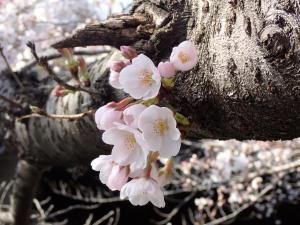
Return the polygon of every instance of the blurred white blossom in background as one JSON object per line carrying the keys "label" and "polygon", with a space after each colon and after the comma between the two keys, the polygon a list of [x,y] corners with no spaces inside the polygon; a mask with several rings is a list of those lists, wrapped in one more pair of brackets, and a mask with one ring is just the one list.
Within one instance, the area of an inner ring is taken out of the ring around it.
{"label": "blurred white blossom in background", "polygon": [[[28,62],[32,60],[30,52],[26,45],[27,41],[35,41],[39,52],[43,52],[44,55],[50,52],[50,45],[59,40],[71,34],[76,29],[81,28],[87,24],[96,23],[107,18],[111,14],[127,11],[132,0],[0,0],[0,42],[4,49],[6,55],[13,68],[18,70],[24,66]],[[0,71],[5,69],[5,64],[0,62]]]}

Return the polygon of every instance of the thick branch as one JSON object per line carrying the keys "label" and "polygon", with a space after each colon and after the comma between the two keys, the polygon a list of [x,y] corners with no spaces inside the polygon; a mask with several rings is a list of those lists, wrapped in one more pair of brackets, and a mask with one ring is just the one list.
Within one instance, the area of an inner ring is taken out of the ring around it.
{"label": "thick branch", "polygon": [[29,164],[26,161],[22,160],[18,162],[18,165],[16,171],[16,178],[13,193],[13,210],[12,214],[14,219],[13,224],[16,225],[26,225],[29,219],[29,215],[31,211],[32,200],[35,193],[36,188],[39,182],[42,171],[41,169]]}
{"label": "thick branch", "polygon": [[116,16],[111,18],[105,22],[98,24],[93,25],[89,25],[82,29],[77,31],[72,37],[63,40],[51,46],[57,48],[72,48],[80,46],[83,47],[87,46],[100,45],[108,45],[113,46],[118,48],[122,45],[130,45],[142,39],[148,39],[151,32],[149,28],[153,27],[151,18],[142,14],[136,14],[132,15],[124,15]]}

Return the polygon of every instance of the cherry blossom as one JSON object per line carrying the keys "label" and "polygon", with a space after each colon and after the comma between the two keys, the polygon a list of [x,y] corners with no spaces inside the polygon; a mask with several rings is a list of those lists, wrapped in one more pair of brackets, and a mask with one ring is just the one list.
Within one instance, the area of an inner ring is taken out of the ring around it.
{"label": "cherry blossom", "polygon": [[130,46],[121,46],[120,49],[121,52],[124,57],[130,60],[131,60],[136,57],[138,56],[138,55],[135,49]]}
{"label": "cherry blossom", "polygon": [[112,160],[112,156],[110,155],[100,155],[98,158],[94,159],[91,163],[92,169],[100,172],[99,175],[100,180],[102,183],[107,185],[110,189],[114,191],[117,190],[121,190],[121,188],[125,185],[128,180],[129,171],[127,167],[123,167],[117,164]]}
{"label": "cherry blossom", "polygon": [[100,155],[99,157],[95,159],[91,162],[91,166],[93,170],[101,172],[99,174],[100,181],[104,184],[105,184],[108,182],[109,176],[111,172],[114,165],[111,155]]}
{"label": "cherry blossom", "polygon": [[109,66],[111,71],[114,71],[119,73],[120,71],[128,65],[131,63],[127,60],[115,60],[111,62]]}
{"label": "cherry blossom", "polygon": [[116,110],[112,105],[116,103],[109,103],[104,106],[100,107],[96,112],[95,115],[95,121],[99,130],[106,130],[112,128],[116,126],[115,123],[123,123],[122,116],[122,111],[120,111]]}
{"label": "cherry blossom", "polygon": [[113,87],[117,89],[121,89],[123,88],[119,81],[119,74],[120,73],[113,71],[110,72],[109,80],[109,84]]}
{"label": "cherry blossom", "polygon": [[137,130],[125,125],[117,124],[117,126],[108,130],[103,133],[102,138],[105,143],[109,144],[114,146],[112,150],[112,157],[114,161],[123,166],[128,166],[126,165],[134,164],[135,167],[140,168],[144,168],[146,164],[147,148],[140,132]]}
{"label": "cherry blossom", "polygon": [[[14,69],[20,69],[28,63],[32,61],[32,56],[25,44],[29,41],[34,41],[38,42],[38,51],[42,51],[45,56],[56,52],[49,48],[50,45],[68,36],[76,29],[81,28],[86,24],[97,23],[105,18],[111,13],[120,13],[133,1],[129,0],[116,0],[112,1],[96,0],[41,0],[0,0],[0,29],[1,43],[5,48],[5,52],[10,63]],[[91,51],[103,49],[103,46],[93,46],[80,50],[86,50]],[[5,69],[5,64],[0,62],[0,71]],[[111,4],[107,3],[114,2]]]}
{"label": "cherry blossom", "polygon": [[124,89],[125,92],[129,94],[136,99],[143,99],[145,100],[153,98],[157,96],[161,85],[161,78],[158,70],[155,66],[151,59],[149,59],[146,55],[141,54],[132,60],[132,64],[126,67],[120,72],[120,76],[119,80]]}
{"label": "cherry blossom", "polygon": [[157,181],[156,181],[150,177],[149,178],[141,177],[142,178],[133,179],[122,187],[120,194],[120,198],[123,199],[128,198],[130,202],[134,205],[139,205],[141,206],[146,204],[150,201],[151,203],[157,207],[161,208],[165,206],[164,196],[162,190],[159,185]]}
{"label": "cherry blossom", "polygon": [[176,70],[173,64],[174,63],[168,62],[160,62],[158,66],[158,69],[161,76],[165,78],[169,78],[174,76],[176,72]]}
{"label": "cherry blossom", "polygon": [[123,186],[127,183],[129,176],[128,178],[129,171],[128,167],[125,167],[115,164],[112,169],[107,182],[107,187],[111,189],[113,191],[117,190],[120,191]]}
{"label": "cherry blossom", "polygon": [[144,110],[141,114],[139,119],[138,126],[142,133],[143,137],[150,149],[159,151],[161,157],[169,157],[177,155],[180,149],[181,143],[180,131],[176,127],[176,121],[174,118],[172,111],[165,107],[159,107],[155,105],[151,105],[151,106]]}
{"label": "cherry blossom", "polygon": [[140,115],[147,107],[142,104],[135,104],[125,109],[123,113],[124,120],[127,125],[133,128],[138,128],[138,120]]}
{"label": "cherry blossom", "polygon": [[172,52],[171,55],[170,60],[173,64],[176,69],[182,71],[184,71],[191,70],[197,63],[198,58],[197,53],[196,47],[194,45],[191,41],[184,41],[176,47],[174,47]]}

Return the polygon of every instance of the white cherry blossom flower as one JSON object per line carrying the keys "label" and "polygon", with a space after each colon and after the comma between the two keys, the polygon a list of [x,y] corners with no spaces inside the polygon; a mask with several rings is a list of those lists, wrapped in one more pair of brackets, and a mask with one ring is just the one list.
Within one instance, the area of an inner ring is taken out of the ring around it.
{"label": "white cherry blossom flower", "polygon": [[151,59],[149,59],[146,55],[141,54],[132,60],[132,64],[124,68],[120,73],[119,79],[120,83],[123,87],[125,92],[129,94],[136,99],[149,99],[153,98],[157,96],[161,85],[161,78],[158,70],[155,66]]}
{"label": "white cherry blossom flower", "polygon": [[130,64],[130,61],[126,60],[114,60],[110,62],[109,67],[111,71],[113,71],[118,72],[118,73],[128,65]]}
{"label": "white cherry blossom flower", "polygon": [[123,167],[119,165],[115,164],[112,169],[107,182],[107,187],[109,188],[113,191],[118,190],[120,191],[123,186],[127,183],[129,176],[128,178],[129,171],[127,167]]}
{"label": "white cherry blossom flower", "polygon": [[101,172],[99,174],[100,181],[104,184],[105,184],[108,182],[109,176],[111,172],[114,165],[111,155],[100,155],[100,156],[92,161],[91,164],[93,170]]}
{"label": "white cherry blossom flower", "polygon": [[114,162],[111,155],[100,155],[98,158],[94,159],[91,163],[92,169],[96,171],[99,171],[99,176],[100,180],[102,183],[107,185],[110,189],[114,191],[117,190],[121,190],[121,188],[125,185],[128,180],[129,171],[127,167],[123,167]]}
{"label": "white cherry blossom flower", "polygon": [[101,107],[96,111],[95,116],[95,121],[98,129],[101,130],[106,130],[112,128],[116,126],[115,123],[123,123],[122,116],[122,111],[119,111],[117,110],[111,105],[115,103],[109,103]]}
{"label": "white cherry blossom flower", "polygon": [[131,60],[136,57],[138,56],[136,55],[138,55],[136,50],[133,47],[129,46],[121,46],[120,49],[121,52],[124,57]]}
{"label": "white cherry blossom flower", "polygon": [[159,185],[155,179],[142,177],[140,178],[133,179],[122,187],[120,194],[120,198],[123,199],[128,198],[130,202],[134,205],[141,205],[139,206],[146,205],[149,201],[155,206],[160,208],[165,207],[165,205],[164,196],[162,190]]}
{"label": "white cherry blossom flower", "polygon": [[129,126],[133,128],[138,128],[138,120],[140,115],[147,107],[145,105],[141,104],[135,104],[125,109],[123,113],[123,118],[126,124]]}
{"label": "white cherry blossom flower", "polygon": [[119,74],[120,73],[113,71],[110,72],[109,80],[109,84],[113,87],[117,89],[121,89],[123,88],[119,81]]}
{"label": "white cherry blossom flower", "polygon": [[137,130],[125,125],[117,124],[117,127],[107,130],[103,134],[102,138],[105,143],[109,144],[114,146],[112,150],[112,159],[120,165],[125,166],[132,164],[137,168],[144,168],[146,164],[147,154],[147,148],[140,132]]}
{"label": "white cherry blossom flower", "polygon": [[166,158],[177,155],[180,149],[181,143],[181,136],[180,132],[176,127],[176,121],[174,118],[172,111],[165,107],[159,107],[155,105],[151,105],[151,106],[144,110],[141,114],[139,119],[138,126],[142,133],[144,139],[151,150],[159,151],[161,157]]}
{"label": "white cherry blossom flower", "polygon": [[181,43],[178,46],[173,48],[171,55],[170,60],[173,64],[176,69],[181,71],[185,71],[190,70],[197,64],[198,58],[197,51],[195,45],[190,41],[185,41]]}
{"label": "white cherry blossom flower", "polygon": [[165,78],[169,78],[174,76],[176,72],[176,70],[173,64],[174,63],[168,62],[160,62],[158,65],[158,69],[161,76]]}

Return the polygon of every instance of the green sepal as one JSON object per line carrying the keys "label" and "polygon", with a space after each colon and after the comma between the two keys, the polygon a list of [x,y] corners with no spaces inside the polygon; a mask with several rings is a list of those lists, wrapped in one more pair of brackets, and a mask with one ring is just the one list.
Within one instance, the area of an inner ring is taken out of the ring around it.
{"label": "green sepal", "polygon": [[157,98],[153,98],[151,99],[142,101],[141,104],[145,105],[146,106],[155,105],[159,103],[159,99]]}
{"label": "green sepal", "polygon": [[185,126],[189,126],[191,124],[188,118],[181,114],[177,112],[175,114],[175,120],[180,124]]}
{"label": "green sepal", "polygon": [[161,82],[163,87],[167,89],[172,89],[174,86],[175,85],[174,78],[162,78]]}

